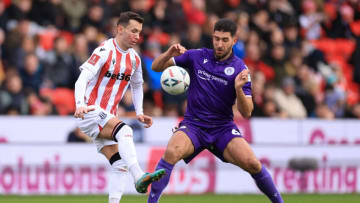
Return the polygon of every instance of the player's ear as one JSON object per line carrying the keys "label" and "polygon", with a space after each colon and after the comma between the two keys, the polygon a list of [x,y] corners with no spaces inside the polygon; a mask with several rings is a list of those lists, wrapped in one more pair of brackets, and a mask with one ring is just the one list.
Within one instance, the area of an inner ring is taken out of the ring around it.
{"label": "player's ear", "polygon": [[233,37],[232,35],[233,45],[237,42],[237,35],[234,35]]}

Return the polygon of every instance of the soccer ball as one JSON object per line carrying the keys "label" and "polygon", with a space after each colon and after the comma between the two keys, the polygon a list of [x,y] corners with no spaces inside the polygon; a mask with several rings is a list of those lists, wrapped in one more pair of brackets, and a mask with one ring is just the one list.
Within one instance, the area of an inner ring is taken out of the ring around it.
{"label": "soccer ball", "polygon": [[177,66],[171,66],[166,69],[163,72],[161,76],[161,85],[164,91],[172,95],[178,95],[183,93],[188,89],[190,82],[190,78],[188,73],[184,68]]}

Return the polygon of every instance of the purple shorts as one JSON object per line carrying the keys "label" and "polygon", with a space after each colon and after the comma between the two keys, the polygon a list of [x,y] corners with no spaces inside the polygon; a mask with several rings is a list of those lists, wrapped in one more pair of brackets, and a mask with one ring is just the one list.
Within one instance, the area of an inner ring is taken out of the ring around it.
{"label": "purple shorts", "polygon": [[238,137],[243,137],[234,122],[230,122],[227,124],[220,127],[210,128],[206,128],[195,125],[189,122],[184,120],[179,124],[179,128],[175,131],[183,131],[191,140],[194,147],[194,153],[184,159],[185,163],[188,163],[201,152],[205,149],[209,150],[212,153],[224,162],[228,162],[223,158],[223,153],[228,144],[233,138]]}

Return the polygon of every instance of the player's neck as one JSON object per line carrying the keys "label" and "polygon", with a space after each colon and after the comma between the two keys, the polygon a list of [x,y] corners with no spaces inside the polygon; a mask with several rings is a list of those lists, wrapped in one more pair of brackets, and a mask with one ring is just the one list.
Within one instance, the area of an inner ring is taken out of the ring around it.
{"label": "player's neck", "polygon": [[129,48],[127,47],[122,43],[121,44],[121,40],[117,37],[116,36],[115,41],[117,46],[121,51],[126,52],[127,52]]}

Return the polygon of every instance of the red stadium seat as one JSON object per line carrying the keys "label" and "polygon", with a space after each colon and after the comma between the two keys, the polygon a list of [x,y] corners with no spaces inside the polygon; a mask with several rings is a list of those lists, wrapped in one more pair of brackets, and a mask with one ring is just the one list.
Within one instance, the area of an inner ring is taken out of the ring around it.
{"label": "red stadium seat", "polygon": [[53,90],[51,89],[42,89],[41,91],[41,95],[50,98],[51,101],[55,106],[57,110],[60,115],[67,115],[71,114],[76,111],[75,110],[75,104],[74,91],[70,89],[64,88],[57,88]]}

